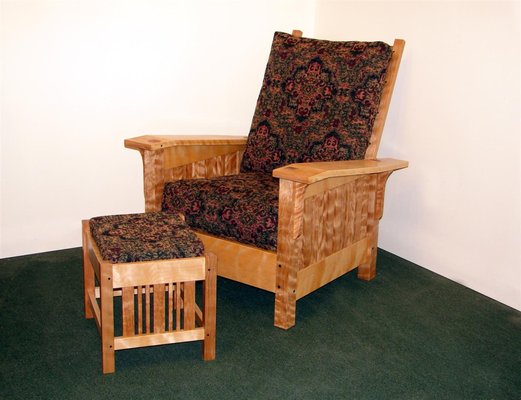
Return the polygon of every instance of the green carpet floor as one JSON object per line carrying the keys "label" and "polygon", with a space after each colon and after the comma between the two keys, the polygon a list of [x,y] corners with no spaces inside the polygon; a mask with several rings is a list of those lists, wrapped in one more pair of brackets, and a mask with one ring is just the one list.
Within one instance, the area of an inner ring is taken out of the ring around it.
{"label": "green carpet floor", "polygon": [[370,282],[359,281],[353,272],[299,301],[297,305],[297,326],[287,332],[272,327],[273,295],[226,279],[218,279],[217,338],[217,360],[210,362],[200,360],[200,343],[188,343],[116,352],[116,374],[104,376],[101,372],[100,341],[94,322],[83,318],[82,295],[81,249],[72,249],[0,260],[0,399],[448,399],[521,399],[521,313],[386,252],[380,251],[377,278]]}

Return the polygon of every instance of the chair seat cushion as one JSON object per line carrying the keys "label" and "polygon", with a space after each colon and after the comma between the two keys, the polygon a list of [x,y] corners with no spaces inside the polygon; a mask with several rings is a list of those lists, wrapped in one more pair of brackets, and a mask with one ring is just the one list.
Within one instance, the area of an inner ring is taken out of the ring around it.
{"label": "chair seat cushion", "polygon": [[184,213],[188,226],[216,236],[223,237],[270,250],[276,250],[278,210],[278,181],[269,174],[261,173],[242,173],[238,175],[201,179],[182,180],[166,184],[163,197],[162,210],[167,212]]}
{"label": "chair seat cushion", "polygon": [[201,241],[182,219],[179,215],[157,212],[152,213],[132,214],[103,216],[92,218],[89,223],[92,236],[99,249],[103,259],[115,263],[120,263],[194,257],[202,256],[205,250]]}

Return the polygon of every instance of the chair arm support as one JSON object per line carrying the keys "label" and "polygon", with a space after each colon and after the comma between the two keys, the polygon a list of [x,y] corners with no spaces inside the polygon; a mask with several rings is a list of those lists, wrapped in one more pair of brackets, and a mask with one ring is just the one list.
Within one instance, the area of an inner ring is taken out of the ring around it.
{"label": "chair arm support", "polygon": [[277,178],[308,184],[314,183],[328,178],[352,176],[372,174],[384,172],[390,172],[407,167],[409,162],[400,160],[387,159],[335,161],[331,162],[316,162],[292,164],[273,170],[273,176]]}
{"label": "chair arm support", "polygon": [[180,146],[223,145],[246,145],[247,137],[242,136],[220,135],[189,135],[191,136],[183,135],[178,136],[170,135],[146,135],[124,140],[125,147],[128,148],[142,151],[145,150],[153,151],[170,147]]}
{"label": "chair arm support", "polygon": [[[143,167],[145,206],[145,211],[156,211],[160,210],[163,188],[166,181],[178,179],[189,179],[195,177],[204,177],[210,174],[233,174],[238,172],[240,158],[246,145],[247,138],[236,136],[177,136],[147,135],[124,140],[125,147],[139,151],[143,160]],[[213,171],[212,162],[215,158],[225,163],[217,171]],[[171,177],[173,173],[176,178]]]}

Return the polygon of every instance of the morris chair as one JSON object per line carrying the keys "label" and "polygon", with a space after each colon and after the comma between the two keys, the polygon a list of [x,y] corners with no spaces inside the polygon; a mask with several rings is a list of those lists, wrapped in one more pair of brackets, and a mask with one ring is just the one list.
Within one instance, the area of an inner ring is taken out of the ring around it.
{"label": "morris chair", "polygon": [[387,179],[393,171],[409,166],[406,161],[376,158],[377,153],[404,45],[404,40],[395,40],[393,47],[381,42],[337,42],[304,38],[299,30],[292,35],[276,32],[249,136],[142,136],[125,140],[125,147],[141,152],[144,168],[145,211],[183,212],[190,226],[197,231],[207,250],[218,256],[218,275],[275,293],[274,325],[285,330],[295,325],[296,301],[355,268],[360,279],[369,280],[375,278],[378,228],[383,211],[384,191]]}

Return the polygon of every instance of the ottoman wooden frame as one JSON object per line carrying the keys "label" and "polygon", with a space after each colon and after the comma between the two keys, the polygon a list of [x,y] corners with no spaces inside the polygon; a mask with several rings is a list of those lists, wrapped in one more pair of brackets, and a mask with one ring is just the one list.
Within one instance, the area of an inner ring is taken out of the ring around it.
{"label": "ottoman wooden frame", "polygon": [[[86,319],[94,318],[101,337],[102,359],[103,374],[115,372],[115,351],[134,348],[192,341],[202,341],[202,356],[204,360],[213,360],[215,356],[216,312],[216,258],[212,253],[199,257],[149,261],[129,263],[113,263],[103,260],[99,250],[91,234],[88,220],[83,220],[82,224],[84,271],[84,310]],[[114,315],[114,296],[122,296],[122,335],[115,338]],[[203,281],[203,306],[201,311],[195,300],[195,281]],[[154,295],[158,293],[168,293],[168,297]]]}

